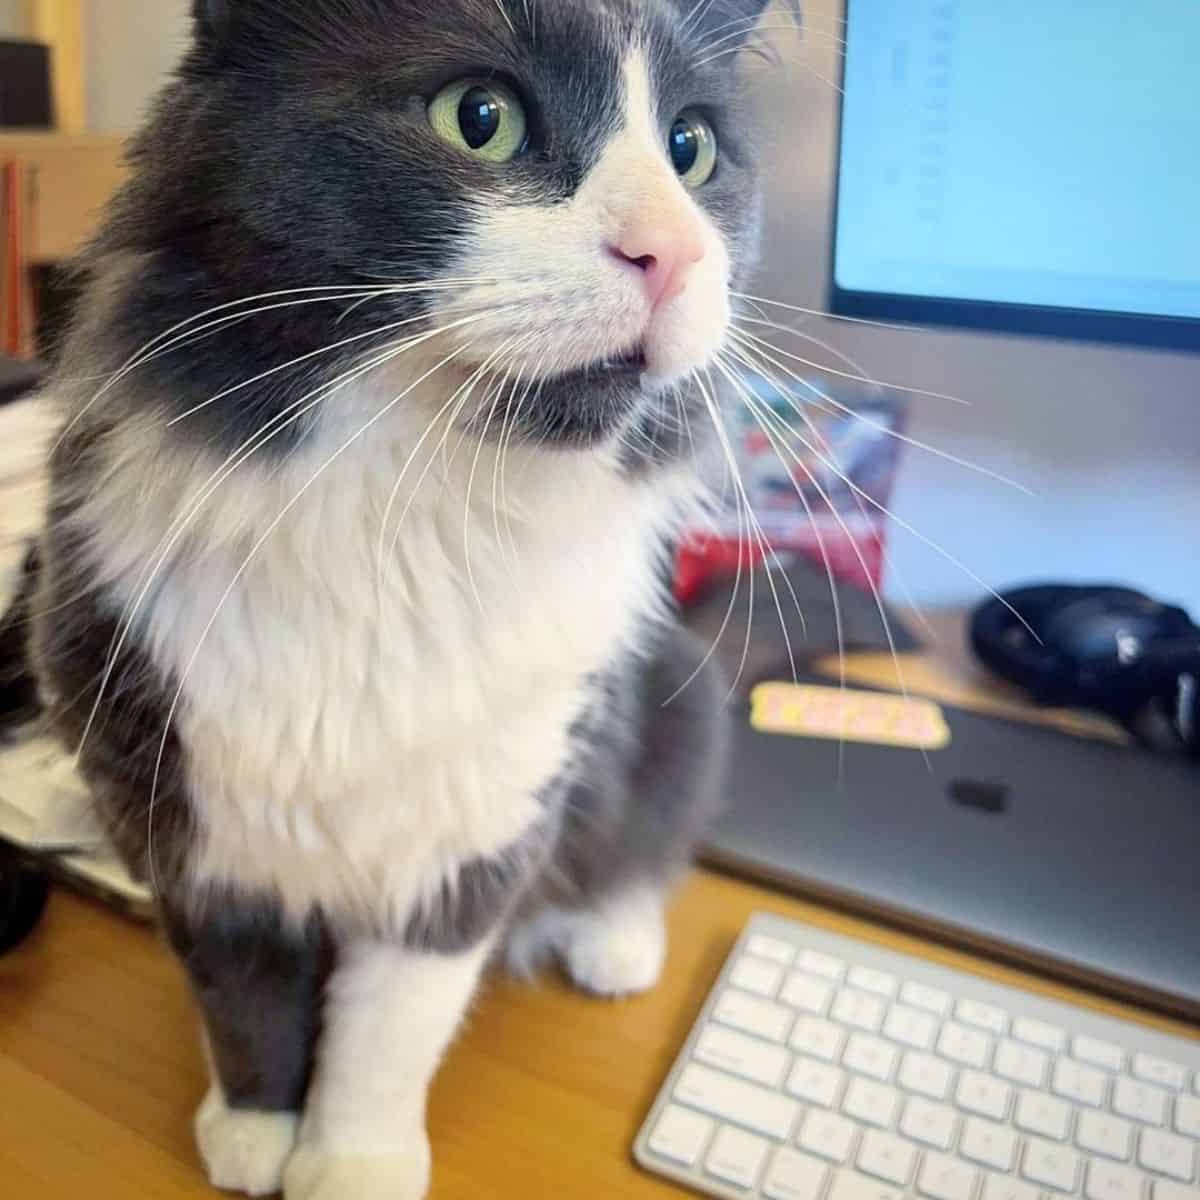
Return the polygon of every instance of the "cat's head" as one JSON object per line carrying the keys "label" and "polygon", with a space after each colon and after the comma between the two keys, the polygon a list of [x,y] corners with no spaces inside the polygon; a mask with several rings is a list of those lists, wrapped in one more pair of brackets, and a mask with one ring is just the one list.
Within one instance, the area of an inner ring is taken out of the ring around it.
{"label": "cat's head", "polygon": [[[739,95],[737,62],[766,0],[304,0],[196,0],[196,42],[139,155],[149,178],[140,232],[170,269],[202,282],[209,303],[288,288],[406,283],[415,289],[359,305],[312,303],[254,318],[264,332],[241,337],[246,375],[362,332],[363,340],[303,364],[337,373],[373,346],[369,330],[418,315],[388,339],[444,328],[426,347],[454,357],[442,370],[461,383],[484,367],[472,405],[506,372],[523,383],[502,403],[520,411],[520,434],[556,443],[588,443],[614,432],[644,403],[711,363],[727,332],[731,290],[753,259],[758,224],[756,158]],[[189,314],[151,286],[144,299],[162,327]],[[189,366],[219,358],[218,340],[188,349]],[[262,383],[282,393],[285,371]]]}

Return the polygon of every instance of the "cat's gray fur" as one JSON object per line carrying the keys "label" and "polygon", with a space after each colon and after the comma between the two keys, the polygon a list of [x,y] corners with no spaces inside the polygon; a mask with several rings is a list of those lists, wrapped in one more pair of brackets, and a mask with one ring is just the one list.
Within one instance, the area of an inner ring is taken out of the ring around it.
{"label": "cat's gray fur", "polygon": [[[281,421],[298,396],[332,380],[387,343],[371,331],[389,321],[433,319],[428,294],[383,295],[356,307],[315,303],[248,315],[242,298],[289,289],[435,279],[460,274],[483,199],[524,221],[565,209],[585,186],[627,118],[623,65],[638,46],[661,117],[697,105],[721,132],[721,169],[693,198],[728,257],[727,288],[749,268],[757,229],[755,158],[739,104],[734,53],[701,63],[711,38],[737,48],[762,0],[448,0],[435,6],[415,0],[231,0],[197,3],[195,46],[135,147],[135,175],[83,263],[84,303],[48,392],[66,411],[52,461],[50,519],[43,543],[36,660],[58,732],[74,746],[112,836],[132,870],[155,884],[172,944],[189,972],[204,1016],[215,1085],[200,1136],[214,1181],[252,1191],[278,1184],[296,1130],[281,1123],[253,1163],[236,1157],[236,1114],[298,1114],[309,1092],[323,1022],[343,1018],[321,1005],[325,986],[353,948],[389,945],[411,963],[464,960],[512,926],[560,930],[521,949],[522,966],[567,946],[571,923],[650,896],[650,918],[717,804],[722,753],[721,688],[701,646],[679,631],[664,601],[664,553],[694,490],[692,456],[708,420],[693,388],[653,386],[638,371],[586,366],[543,376],[532,404],[481,411],[465,436],[494,446],[504,420],[536,472],[576,460],[585,486],[597,457],[615,451],[595,488],[618,505],[611,520],[646,523],[636,561],[595,562],[597,584],[633,572],[612,595],[638,595],[637,611],[605,635],[603,660],[585,664],[560,707],[570,724],[509,841],[447,861],[402,903],[363,901],[350,884],[297,903],[295,885],[256,871],[256,849],[213,825],[221,811],[195,781],[221,775],[191,731],[229,711],[217,744],[254,749],[253,700],[234,671],[227,701],[189,680],[173,637],[198,586],[231,587],[235,607],[254,587],[228,570],[264,526],[252,508],[345,421],[336,396],[292,426]],[[523,89],[534,117],[529,151],[502,170],[481,166],[429,136],[423,98],[457,76],[497,72]],[[366,1196],[385,1174],[401,1197],[422,1192],[421,1135],[405,1129],[397,1160],[323,1144],[314,1129],[288,1179],[288,1197],[331,1198],[352,1179]],[[188,534],[157,578],[139,591],[153,549],[213,463],[275,421],[281,432],[221,493],[248,505]],[[78,381],[117,371],[154,337],[210,308],[231,316],[97,391]],[[324,542],[307,545],[295,576],[265,575],[287,614],[292,590],[335,583],[344,566]],[[295,682],[297,712],[320,714],[343,700],[318,677]],[[359,798],[388,812],[409,803],[407,764],[396,761],[391,794]],[[401,676],[389,686],[423,695],[459,686],[458,680]],[[581,983],[619,991],[626,976],[578,968]],[[230,844],[201,868],[198,847],[225,835]],[[245,641],[248,681],[261,677],[260,647]],[[237,627],[220,625],[224,651],[240,661]],[[317,836],[326,865],[340,831],[322,826]],[[345,338],[345,352],[282,365]],[[444,594],[462,599],[466,581],[447,577]],[[449,567],[431,558],[414,587]],[[489,669],[464,649],[460,671]],[[338,636],[298,624],[295,638]],[[563,546],[584,565],[590,546]],[[321,532],[318,512],[297,536]]]}

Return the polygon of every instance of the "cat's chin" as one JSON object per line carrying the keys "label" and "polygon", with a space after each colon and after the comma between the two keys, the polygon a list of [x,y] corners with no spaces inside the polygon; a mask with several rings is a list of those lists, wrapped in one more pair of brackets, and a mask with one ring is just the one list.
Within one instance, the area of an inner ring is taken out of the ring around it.
{"label": "cat's chin", "polygon": [[489,435],[499,437],[508,425],[513,435],[528,444],[539,444],[551,449],[586,449],[608,443],[623,430],[657,389],[650,381],[644,355],[639,351],[517,385],[514,390],[520,401],[515,408],[488,414]]}

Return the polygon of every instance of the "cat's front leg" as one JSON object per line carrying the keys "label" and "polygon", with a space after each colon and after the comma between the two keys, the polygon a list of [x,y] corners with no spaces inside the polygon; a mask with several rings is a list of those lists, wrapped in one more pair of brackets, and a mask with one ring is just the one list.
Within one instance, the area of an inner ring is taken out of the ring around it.
{"label": "cat's front leg", "polygon": [[163,896],[162,911],[166,931],[189,976],[203,1016],[211,1086],[195,1120],[196,1139],[209,1179],[215,1187],[252,1196],[274,1195],[281,1185],[285,1163],[292,1152],[309,1078],[319,1018],[319,996],[332,949],[319,923],[290,924],[272,901],[256,901],[231,893],[207,895],[202,906],[192,897]]}
{"label": "cat's front leg", "polygon": [[490,937],[465,951],[443,954],[418,951],[387,943],[362,941],[346,947],[327,988],[324,1029],[299,1141],[284,1178],[286,1200],[418,1200],[427,1193],[431,1174],[431,1157],[425,1126],[426,1096],[432,1077],[465,1012],[492,944]]}

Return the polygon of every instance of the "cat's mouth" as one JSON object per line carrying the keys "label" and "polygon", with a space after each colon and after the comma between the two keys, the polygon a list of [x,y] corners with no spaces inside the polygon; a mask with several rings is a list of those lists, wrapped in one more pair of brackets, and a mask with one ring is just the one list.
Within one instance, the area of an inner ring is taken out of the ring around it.
{"label": "cat's mouth", "polygon": [[579,366],[556,371],[543,377],[543,383],[604,384],[627,381],[635,382],[648,370],[648,361],[644,345],[640,344],[626,351],[610,354]]}
{"label": "cat's mouth", "polygon": [[639,345],[614,358],[605,360],[600,369],[623,371],[644,371],[647,367],[647,358],[644,345]]}
{"label": "cat's mouth", "polygon": [[575,375],[590,376],[638,376],[647,370],[647,357],[644,344],[639,344],[624,352],[606,356],[571,373]]}

